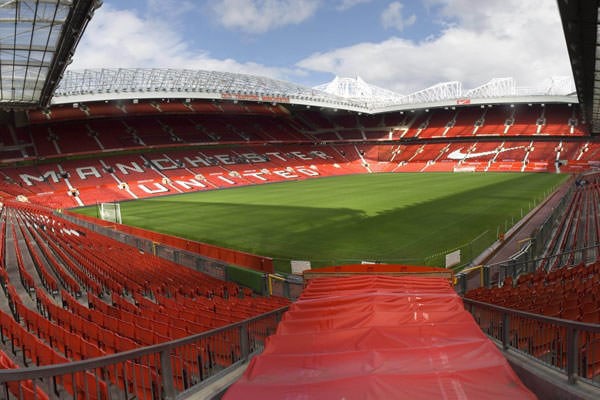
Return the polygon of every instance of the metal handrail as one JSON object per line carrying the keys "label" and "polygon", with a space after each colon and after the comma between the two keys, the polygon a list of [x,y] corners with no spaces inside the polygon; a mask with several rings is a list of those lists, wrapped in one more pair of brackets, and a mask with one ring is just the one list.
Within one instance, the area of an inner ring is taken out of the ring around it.
{"label": "metal handrail", "polygon": [[[171,371],[171,358],[177,351],[190,345],[194,346],[203,341],[228,334],[232,332],[239,332],[239,343],[232,343],[239,347],[241,353],[239,358],[231,361],[231,365],[215,372],[222,373],[229,368],[234,367],[241,361],[246,361],[254,351],[261,350],[264,344],[253,342],[254,346],[251,346],[252,335],[256,334],[253,329],[254,325],[267,321],[273,322],[265,332],[260,332],[261,336],[267,336],[274,331],[283,314],[289,307],[285,306],[264,314],[225,326],[171,341],[127,351],[95,358],[67,363],[26,368],[0,370],[0,383],[6,387],[8,383],[49,378],[54,379],[61,376],[67,376],[119,365],[129,361],[136,362],[158,354],[160,359],[162,394],[159,398],[174,399],[177,395],[177,390],[173,384],[174,378]],[[200,383],[215,374],[200,377]],[[97,380],[104,377],[96,377]],[[35,382],[33,386],[38,386]]]}
{"label": "metal handrail", "polygon": [[463,298],[465,307],[474,317],[484,332],[493,338],[499,340],[502,344],[503,349],[509,349],[526,354],[537,361],[565,373],[569,384],[574,384],[578,379],[582,379],[595,386],[600,386],[597,380],[600,374],[588,367],[591,356],[594,362],[600,361],[594,359],[596,346],[600,346],[600,324],[594,324],[556,318],[508,308],[471,299]]}
{"label": "metal handrail", "polygon": [[[516,280],[521,273],[532,273],[536,271],[541,262],[560,259],[573,255],[582,262],[587,259],[586,254],[590,251],[596,249],[600,249],[600,243],[589,246],[570,250],[548,256],[521,260],[508,260],[492,264],[477,266],[482,268],[468,268],[456,274],[457,283],[456,288],[459,293],[463,294],[472,289],[479,287],[490,287],[502,281],[506,276],[510,276]],[[476,273],[481,274],[481,279],[473,280],[471,279]],[[476,286],[471,286],[466,283],[470,281],[476,282]]]}
{"label": "metal handrail", "polygon": [[504,313],[525,317],[540,322],[549,322],[562,327],[571,327],[584,329],[594,333],[600,333],[600,324],[592,324],[578,321],[568,320],[543,315],[504,307],[501,306],[483,302],[468,298],[463,298],[463,302],[467,305],[476,305]]}

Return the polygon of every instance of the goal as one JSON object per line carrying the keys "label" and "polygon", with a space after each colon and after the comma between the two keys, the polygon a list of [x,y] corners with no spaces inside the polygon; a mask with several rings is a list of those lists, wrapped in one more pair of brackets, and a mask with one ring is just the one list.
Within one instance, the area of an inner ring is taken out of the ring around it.
{"label": "goal", "polygon": [[98,205],[99,209],[99,217],[103,220],[118,223],[122,223],[120,207],[120,203],[101,203]]}

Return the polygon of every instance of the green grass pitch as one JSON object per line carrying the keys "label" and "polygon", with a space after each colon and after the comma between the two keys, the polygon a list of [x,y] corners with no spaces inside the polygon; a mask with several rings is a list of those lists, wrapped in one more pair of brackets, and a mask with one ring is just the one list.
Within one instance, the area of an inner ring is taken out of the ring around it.
{"label": "green grass pitch", "polygon": [[[289,271],[289,260],[312,260],[316,266],[359,262],[363,260],[399,263],[443,265],[445,252],[461,247],[464,263],[492,244],[498,233],[509,227],[568,176],[563,175],[536,173],[404,173],[357,175],[253,186],[129,201],[121,204],[123,223],[178,236],[271,257],[276,260],[276,270]],[[80,212],[96,216],[96,207],[89,207]]]}

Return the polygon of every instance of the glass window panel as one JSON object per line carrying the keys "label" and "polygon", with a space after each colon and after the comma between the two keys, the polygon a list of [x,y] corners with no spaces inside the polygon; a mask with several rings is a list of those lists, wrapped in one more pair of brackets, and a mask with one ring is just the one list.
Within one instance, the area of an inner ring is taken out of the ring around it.
{"label": "glass window panel", "polygon": [[36,44],[45,46],[47,41],[51,26],[47,25],[48,24],[44,24],[42,25],[36,25],[35,29],[33,33],[33,42]]}
{"label": "glass window panel", "polygon": [[49,35],[50,35],[49,39],[49,43],[55,47],[55,45],[58,41],[59,40],[62,29],[59,28],[59,27],[55,27],[50,31]]}
{"label": "glass window panel", "polygon": [[35,97],[40,95],[49,71],[49,66],[53,59],[58,40],[61,38],[62,25],[68,16],[73,2],[69,0],[62,0],[43,2],[22,0],[17,3],[7,4],[0,8],[0,90],[4,99],[14,96],[16,101],[36,101]]}
{"label": "glass window panel", "polygon": [[29,55],[30,57],[29,51],[23,50],[19,50],[11,52],[15,55],[14,56],[15,60],[19,63],[22,63],[23,60],[26,61],[30,58]]}
{"label": "glass window panel", "polygon": [[33,28],[33,20],[28,20],[30,21],[22,22],[17,22],[16,26],[13,27],[13,34],[16,32],[17,37],[19,41],[24,42],[28,41],[31,35],[31,32]]}
{"label": "glass window panel", "polygon": [[8,44],[8,40],[10,37],[10,42],[12,42],[12,38],[14,34],[14,28],[3,23],[0,23],[0,43],[1,41],[4,46],[4,44]]}
{"label": "glass window panel", "polygon": [[37,79],[40,74],[41,70],[42,69],[38,67],[34,68],[30,67],[27,71],[26,79]]}

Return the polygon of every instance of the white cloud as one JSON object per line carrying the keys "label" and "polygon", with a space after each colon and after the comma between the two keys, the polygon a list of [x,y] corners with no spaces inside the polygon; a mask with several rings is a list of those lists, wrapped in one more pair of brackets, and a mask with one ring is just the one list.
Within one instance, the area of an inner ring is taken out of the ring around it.
{"label": "white cloud", "polygon": [[469,0],[428,0],[438,6],[439,17],[448,23],[440,33],[423,41],[415,41],[394,37],[378,43],[362,43],[309,56],[298,63],[299,67],[314,71],[327,72],[341,76],[360,76],[370,83],[402,93],[412,92],[442,81],[460,80],[467,89],[484,83],[495,77],[513,76],[520,86],[535,86],[551,76],[572,75],[557,8],[555,2],[525,2],[521,0],[493,0],[478,2],[476,6]]}
{"label": "white cloud", "polygon": [[222,0],[214,3],[212,9],[220,24],[226,28],[240,30],[244,32],[256,34],[264,33],[268,31],[288,25],[298,24],[313,16],[321,3],[317,0]]}
{"label": "white cloud", "polygon": [[336,5],[336,9],[340,11],[344,11],[354,7],[360,4],[368,3],[372,1],[373,0],[340,0],[337,6]]}
{"label": "white cloud", "polygon": [[70,69],[97,68],[183,68],[213,70],[254,74],[287,80],[290,76],[299,74],[298,70],[270,67],[252,62],[242,63],[230,58],[217,60],[204,51],[194,51],[169,22],[150,16],[144,18],[129,10],[118,10],[106,4],[97,11],[87,28],[83,38],[76,51]]}
{"label": "white cloud", "polygon": [[183,16],[197,9],[198,4],[190,0],[146,0],[148,12],[152,15],[165,19],[174,20]]}
{"label": "white cloud", "polygon": [[403,6],[400,2],[396,1],[389,4],[387,8],[382,12],[381,17],[381,23],[385,29],[393,28],[399,31],[403,31],[405,27],[409,26],[414,24],[416,20],[416,15],[414,14],[405,19],[402,13]]}

